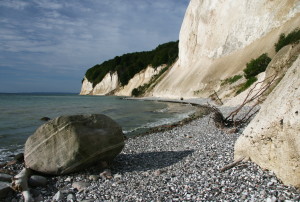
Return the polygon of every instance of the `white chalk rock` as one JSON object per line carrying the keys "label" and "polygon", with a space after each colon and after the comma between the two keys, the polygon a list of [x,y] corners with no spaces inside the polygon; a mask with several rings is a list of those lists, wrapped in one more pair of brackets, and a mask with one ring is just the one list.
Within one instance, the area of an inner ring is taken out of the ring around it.
{"label": "white chalk rock", "polygon": [[299,55],[297,59],[288,70],[284,77],[262,105],[260,111],[247,127],[242,136],[239,137],[235,145],[235,159],[243,157],[249,158],[263,168],[274,171],[277,177],[282,180],[285,184],[293,185],[300,188],[300,58]]}

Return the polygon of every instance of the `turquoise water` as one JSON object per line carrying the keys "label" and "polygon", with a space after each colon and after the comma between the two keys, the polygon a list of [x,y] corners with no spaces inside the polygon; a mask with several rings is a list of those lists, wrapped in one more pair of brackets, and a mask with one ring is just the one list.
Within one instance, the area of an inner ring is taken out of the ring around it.
{"label": "turquoise water", "polygon": [[121,125],[124,133],[130,135],[132,132],[137,130],[175,122],[187,117],[195,110],[193,106],[174,103],[169,103],[150,101],[131,100],[121,99],[121,97],[109,96],[82,96],[71,94],[0,94],[0,159],[9,154],[22,150],[26,139],[44,122],[40,120],[43,117],[48,117],[52,119],[62,115],[88,114],[97,113],[105,114],[113,119]]}

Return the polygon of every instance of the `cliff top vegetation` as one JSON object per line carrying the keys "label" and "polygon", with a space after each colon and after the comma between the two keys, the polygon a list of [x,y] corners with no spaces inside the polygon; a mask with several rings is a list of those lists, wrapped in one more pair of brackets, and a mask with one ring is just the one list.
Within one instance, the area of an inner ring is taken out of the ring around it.
{"label": "cliff top vegetation", "polygon": [[151,51],[136,52],[132,53],[125,54],[121,56],[117,56],[113,59],[106,61],[101,64],[98,64],[87,70],[85,75],[88,80],[93,83],[93,87],[102,81],[106,74],[111,73],[117,72],[119,80],[122,86],[128,84],[129,80],[134,77],[134,75],[138,73],[150,65],[155,68],[159,66],[164,64],[169,65],[175,62],[178,56],[178,44],[179,40],[174,42],[170,42],[160,45]]}

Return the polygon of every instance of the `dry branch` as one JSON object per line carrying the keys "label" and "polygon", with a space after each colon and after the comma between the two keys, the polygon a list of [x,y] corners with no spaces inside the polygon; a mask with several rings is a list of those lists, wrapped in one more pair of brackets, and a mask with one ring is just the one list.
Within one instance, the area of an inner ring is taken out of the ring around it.
{"label": "dry branch", "polygon": [[[213,111],[213,115],[212,119],[214,120],[216,127],[223,129],[225,127],[235,127],[237,128],[243,124],[247,123],[253,115],[257,113],[260,110],[255,110],[255,107],[262,102],[262,98],[263,94],[267,91],[274,82],[277,77],[277,73],[275,73],[275,74],[269,77],[262,81],[255,84],[253,88],[251,88],[249,92],[245,98],[240,106],[229,114],[226,118],[223,115],[220,111],[220,110],[215,107],[211,107]],[[251,102],[255,101],[256,99],[256,101],[245,114],[242,118],[236,118],[236,117],[243,107],[247,104]],[[254,91],[256,88],[258,84],[260,84],[265,83],[266,81],[266,84],[261,87],[255,92]]]}
{"label": "dry branch", "polygon": [[29,189],[28,184],[28,180],[30,177],[32,172],[31,169],[27,168],[23,168],[20,173],[16,175],[13,179],[12,185],[12,189],[16,190],[14,191],[22,192],[23,197],[25,202],[30,202],[34,201],[34,200],[31,195]]}
{"label": "dry branch", "polygon": [[234,167],[244,160],[246,158],[243,157],[239,159],[230,164],[227,165],[220,169],[220,172],[223,172]]}
{"label": "dry branch", "polygon": [[2,168],[8,166],[13,165],[17,163],[17,160],[14,160],[7,162],[3,164],[0,164],[0,168]]}

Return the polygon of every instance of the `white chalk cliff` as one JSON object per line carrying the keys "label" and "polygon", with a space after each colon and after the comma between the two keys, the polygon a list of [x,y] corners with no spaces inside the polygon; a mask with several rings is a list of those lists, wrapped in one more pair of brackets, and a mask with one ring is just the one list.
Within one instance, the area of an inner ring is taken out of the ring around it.
{"label": "white chalk cliff", "polygon": [[243,157],[249,158],[263,168],[271,170],[286,184],[292,185],[300,188],[300,87],[300,55],[298,58],[288,70],[284,77],[268,97],[261,107],[260,111],[247,127],[243,133],[243,135],[239,137],[235,145],[235,159]]}
{"label": "white chalk cliff", "polygon": [[162,68],[166,66],[163,65],[156,68],[149,66],[145,69],[135,75],[129,82],[126,86],[120,86],[120,83],[118,77],[117,72],[113,73],[114,74],[108,73],[103,79],[103,80],[94,87],[92,83],[90,82],[85,78],[84,78],[80,94],[83,95],[105,95],[109,94],[113,92],[114,95],[123,96],[131,96],[131,93],[133,89],[143,85],[151,80],[152,76],[153,76],[159,73]]}
{"label": "white chalk cliff", "polygon": [[244,69],[246,63],[264,53],[269,53],[270,56],[274,55],[274,45],[277,41],[280,33],[288,33],[300,25],[300,2],[297,0],[284,1],[280,0],[245,0],[241,1],[231,0],[191,0],[185,15],[183,23],[181,28],[179,40],[179,59],[168,73],[150,94],[157,97],[169,97],[173,98],[186,97],[206,97],[219,88],[221,80],[229,77]]}
{"label": "white chalk cliff", "polygon": [[131,96],[132,90],[149,82],[153,76],[159,73],[160,71],[164,66],[165,65],[161,66],[160,66],[155,69],[150,66],[149,66],[144,70],[137,74],[131,79],[127,85],[119,88],[114,94],[120,96]]}

